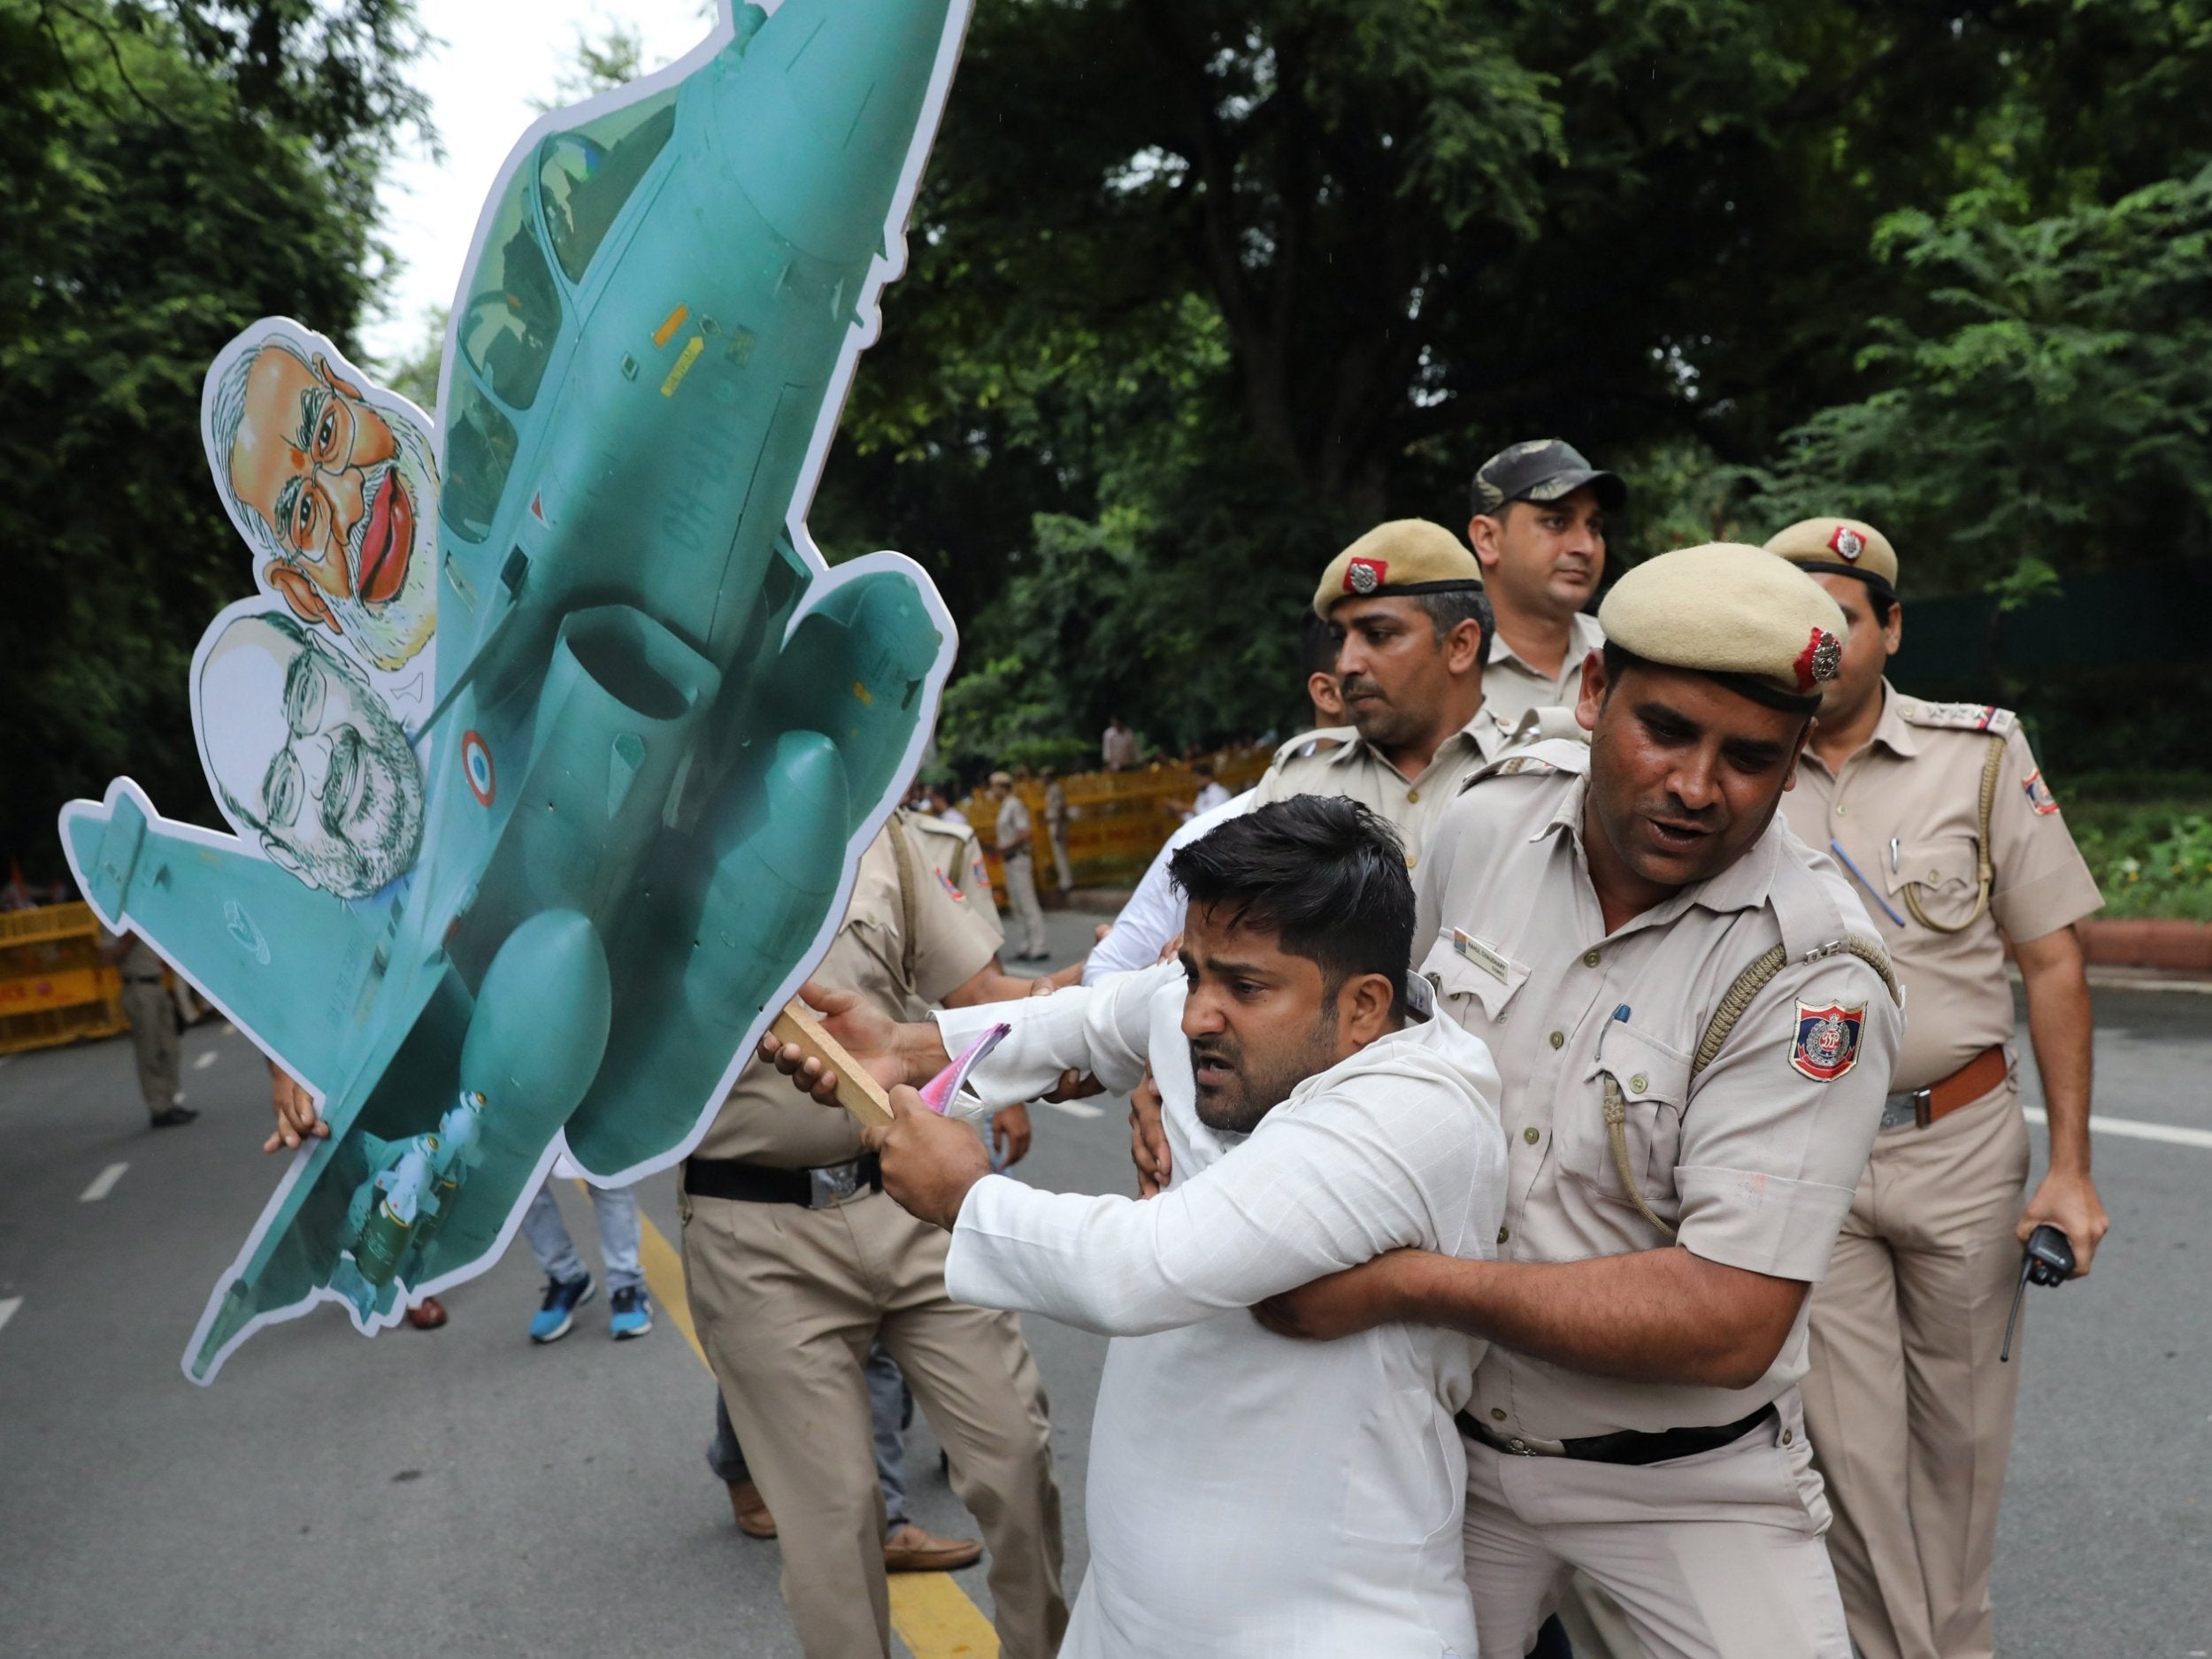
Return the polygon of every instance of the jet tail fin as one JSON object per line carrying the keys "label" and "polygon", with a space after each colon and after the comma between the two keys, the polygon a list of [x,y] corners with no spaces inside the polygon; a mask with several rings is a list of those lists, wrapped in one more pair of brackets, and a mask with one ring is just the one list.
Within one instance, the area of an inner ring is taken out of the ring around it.
{"label": "jet tail fin", "polygon": [[339,1079],[360,983],[369,969],[381,922],[242,849],[236,839],[160,818],[136,784],[118,779],[102,802],[73,801],[64,808],[59,824],[65,850],[86,900],[111,929],[135,931],[238,1026],[320,1095]]}

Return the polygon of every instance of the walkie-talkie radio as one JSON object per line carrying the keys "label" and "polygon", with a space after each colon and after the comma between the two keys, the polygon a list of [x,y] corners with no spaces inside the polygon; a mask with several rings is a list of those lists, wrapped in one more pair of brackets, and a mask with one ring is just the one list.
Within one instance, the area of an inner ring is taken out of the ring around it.
{"label": "walkie-talkie radio", "polygon": [[2069,1239],[2061,1230],[2047,1224],[2036,1226],[2024,1247],[2023,1264],[2001,1355],[2001,1362],[2008,1362],[2010,1343],[2026,1288],[2031,1285],[2058,1286],[2071,1277],[2077,1263]]}

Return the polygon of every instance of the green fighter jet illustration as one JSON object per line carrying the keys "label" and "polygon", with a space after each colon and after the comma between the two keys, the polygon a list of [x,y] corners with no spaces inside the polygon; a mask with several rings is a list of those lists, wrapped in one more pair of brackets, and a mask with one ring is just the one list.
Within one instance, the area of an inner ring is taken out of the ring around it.
{"label": "green fighter jet illustration", "polygon": [[[826,565],[803,520],[859,352],[875,337],[879,289],[902,267],[905,222],[959,52],[968,0],[787,0],[728,10],[703,44],[667,71],[536,124],[514,151],[484,211],[451,318],[439,407],[434,697],[382,771],[341,730],[308,780],[334,828],[413,754],[421,777],[419,849],[406,871],[365,895],[227,836],[163,819],[128,780],[62,812],[62,838],[83,893],[110,926],[135,929],[317,1098],[331,1134],[301,1151],[200,1319],[183,1366],[203,1383],[254,1329],[337,1300],[365,1333],[397,1323],[408,1302],[487,1269],[563,1151],[592,1179],[617,1185],[672,1163],[696,1141],[764,1027],[830,941],[858,860],[921,755],[954,649],[954,629],[926,576],[892,553]],[[335,709],[364,710],[359,733],[379,730],[365,676],[335,674],[335,652],[280,616],[245,629],[280,666],[279,758],[320,741]],[[360,515],[378,556],[408,527],[386,485]],[[360,604],[398,587],[398,566],[360,557]],[[278,780],[285,810],[305,810],[303,787]],[[311,410],[300,443],[328,438]],[[340,634],[363,610],[328,610]]]}

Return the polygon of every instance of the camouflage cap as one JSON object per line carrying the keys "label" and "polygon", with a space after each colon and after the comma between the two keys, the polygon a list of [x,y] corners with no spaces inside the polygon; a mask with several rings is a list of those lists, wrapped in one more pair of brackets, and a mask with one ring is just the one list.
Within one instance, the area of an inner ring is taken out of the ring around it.
{"label": "camouflage cap", "polygon": [[1647,662],[1704,672],[1765,706],[1807,714],[1817,709],[1821,686],[1837,676],[1847,626],[1839,606],[1817,583],[1758,547],[1714,542],[1662,554],[1630,570],[1615,586],[1598,612],[1608,641]]}
{"label": "camouflage cap", "polygon": [[1880,531],[1863,521],[1826,516],[1801,521],[1770,537],[1764,548],[1809,572],[1853,576],[1877,590],[1894,597],[1899,571],[1898,560],[1893,545]]}
{"label": "camouflage cap", "polygon": [[1492,515],[1511,501],[1555,502],[1585,486],[1594,486],[1600,505],[1609,512],[1624,507],[1627,492],[1624,480],[1612,472],[1592,468],[1585,457],[1571,445],[1561,440],[1548,439],[1517,442],[1494,455],[1476,471],[1471,490],[1474,513]]}
{"label": "camouflage cap", "polygon": [[1333,606],[1348,599],[1479,589],[1483,587],[1480,564],[1455,534],[1432,521],[1411,518],[1386,522],[1373,528],[1337,555],[1325,569],[1313,601],[1314,612],[1325,621]]}

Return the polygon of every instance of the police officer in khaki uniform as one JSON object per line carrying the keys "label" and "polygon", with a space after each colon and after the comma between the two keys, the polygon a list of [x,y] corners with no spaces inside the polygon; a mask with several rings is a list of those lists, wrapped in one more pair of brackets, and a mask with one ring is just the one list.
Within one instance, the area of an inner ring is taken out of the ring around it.
{"label": "police officer in khaki uniform", "polygon": [[[1831,1543],[1855,1640],[1868,1659],[1985,1659],[1993,1651],[1989,1576],[2020,1367],[1998,1359],[2025,1236],[2046,1221],[2067,1233],[2084,1274],[2108,1223],[2090,1176],[2091,1002],[2075,923],[2102,900],[2010,711],[1980,705],[1932,704],[1897,694],[1884,676],[1902,630],[1896,552],[1880,531],[1854,519],[1823,518],[1792,526],[1767,544],[1826,588],[1850,619],[1850,638],[1786,810],[1806,844],[1830,851],[1860,887],[1909,996],[1910,1021],[1876,1147],[1811,1309],[1812,1370],[1804,1385],[1807,1419],[1838,1516]],[[2051,1169],[2023,1211],[2030,1147],[2014,1072],[2015,1006],[2002,961],[2007,940],[2017,953],[2048,1113]]]}
{"label": "police officer in khaki uniform", "polygon": [[1479,566],[1450,531],[1428,521],[1409,518],[1379,525],[1343,550],[1325,569],[1312,607],[1338,641],[1335,681],[1352,725],[1300,735],[1282,746],[1252,796],[1252,806],[1304,794],[1342,795],[1361,802],[1394,824],[1416,869],[1431,829],[1465,777],[1503,749],[1507,733],[1486,708],[1482,664],[1492,623]]}
{"label": "police officer in khaki uniform", "polygon": [[[805,1652],[818,1659],[890,1653],[884,1506],[871,1452],[869,1403],[861,1367],[878,1340],[897,1362],[948,1452],[954,1488],[977,1517],[991,1552],[990,1582],[1001,1650],[1010,1659],[1045,1659],[1065,1627],[1060,1512],[1042,1384],[1014,1317],[954,1304],[944,1292],[945,1237],[884,1198],[873,1158],[861,1156],[857,1124],[798,1096],[772,1069],[754,1064],[743,1075],[683,1172],[680,1199],[688,1298],[740,1441],[782,1540],[784,1595]],[[931,1005],[1020,996],[1031,987],[998,971],[996,913],[948,877],[945,836],[915,836],[901,813],[864,853],[846,917],[814,978],[829,987],[859,994],[899,1019],[924,1018]]]}
{"label": "police officer in khaki uniform", "polygon": [[120,1002],[130,1029],[138,1083],[154,1129],[180,1126],[195,1121],[199,1113],[180,1104],[179,1015],[176,1004],[163,984],[164,963],[145,941],[134,932],[105,936],[99,948],[102,959],[117,970],[121,981]]}
{"label": "police officer in khaki uniform", "polygon": [[1823,1540],[1830,1514],[1809,1456],[1796,1386],[1806,1367],[1807,1291],[1822,1278],[1875,1133],[1903,1024],[1886,959],[1842,872],[1804,852],[1777,815],[1824,680],[1836,672],[1844,618],[1817,585],[1754,547],[1710,546],[1662,555],[1625,575],[1605,603],[1605,656],[1586,668],[1578,712],[1592,740],[1532,745],[1479,773],[1441,819],[1418,875],[1420,969],[1439,988],[1440,1007],[1491,1045],[1502,1079],[1510,1159],[1506,1217],[1493,1263],[1399,1251],[1268,1303],[1262,1316],[1289,1333],[1328,1338],[1397,1319],[1452,1325],[1491,1340],[1462,1424],[1467,1460],[1466,1558],[1484,1659],[1522,1659],[1571,1568],[1582,1568],[1618,1600],[1644,1648],[1658,1659],[1850,1659],[1843,1611]]}
{"label": "police officer in khaki uniform", "polygon": [[1604,639],[1599,622],[1584,611],[1602,580],[1606,553],[1605,515],[1625,505],[1626,486],[1617,475],[1592,467],[1575,448],[1556,439],[1514,443],[1486,462],[1475,473],[1469,535],[1497,619],[1483,678],[1489,706],[1509,729],[1533,709],[1572,706],[1578,698],[1582,662]]}
{"label": "police officer in khaki uniform", "polygon": [[1015,792],[1012,774],[1001,771],[991,773],[987,788],[998,803],[995,833],[1018,948],[1010,954],[1016,963],[1044,960],[1049,954],[1046,947],[1043,918],[1034,886],[1032,818],[1025,801]]}

